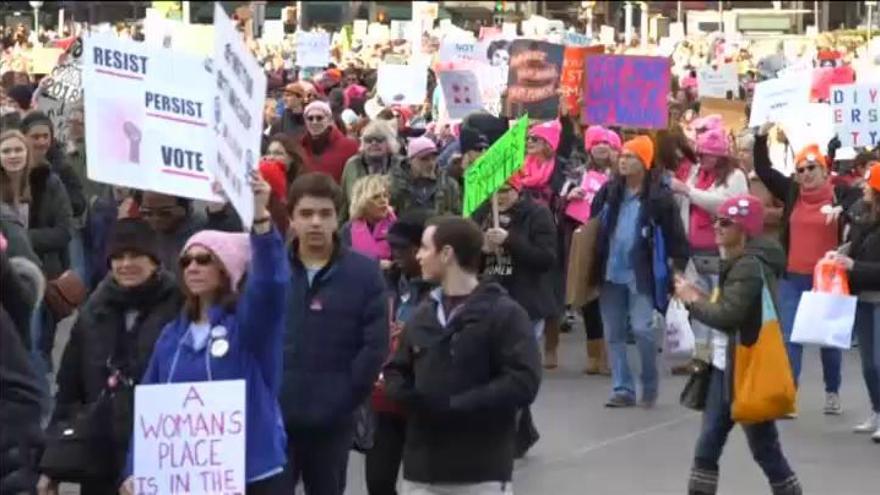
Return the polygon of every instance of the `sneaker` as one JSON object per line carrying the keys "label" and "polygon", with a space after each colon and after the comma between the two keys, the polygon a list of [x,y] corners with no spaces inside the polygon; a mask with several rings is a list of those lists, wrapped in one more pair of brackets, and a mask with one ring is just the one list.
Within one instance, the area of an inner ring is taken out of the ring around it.
{"label": "sneaker", "polygon": [[625,408],[634,407],[636,404],[635,398],[629,395],[619,394],[616,393],[606,402],[605,407],[610,408]]}
{"label": "sneaker", "polygon": [[824,410],[824,415],[842,415],[842,407],[840,401],[839,394],[835,393],[826,393],[826,400]]}
{"label": "sneaker", "polygon": [[854,427],[853,430],[856,433],[876,433],[880,428],[880,413],[872,413],[866,421]]}
{"label": "sneaker", "polygon": [[656,406],[657,398],[655,397],[643,397],[639,403],[639,407],[646,409],[652,409]]}
{"label": "sneaker", "polygon": [[871,438],[874,443],[880,444],[880,427],[878,427],[878,428],[873,434]]}

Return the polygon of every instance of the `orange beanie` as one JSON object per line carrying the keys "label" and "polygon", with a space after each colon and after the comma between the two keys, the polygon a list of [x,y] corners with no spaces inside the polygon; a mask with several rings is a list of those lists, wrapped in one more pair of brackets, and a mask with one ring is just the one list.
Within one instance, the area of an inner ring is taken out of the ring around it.
{"label": "orange beanie", "polygon": [[651,169],[653,165],[654,151],[654,144],[650,137],[645,135],[640,135],[624,143],[623,149],[631,152],[640,158],[647,170]]}
{"label": "orange beanie", "polygon": [[869,186],[880,194],[880,161],[874,161],[869,164],[869,169],[867,173],[866,179]]}
{"label": "orange beanie", "polygon": [[795,157],[795,166],[806,161],[813,161],[820,164],[827,169],[828,165],[824,155],[817,144],[811,144],[804,147]]}

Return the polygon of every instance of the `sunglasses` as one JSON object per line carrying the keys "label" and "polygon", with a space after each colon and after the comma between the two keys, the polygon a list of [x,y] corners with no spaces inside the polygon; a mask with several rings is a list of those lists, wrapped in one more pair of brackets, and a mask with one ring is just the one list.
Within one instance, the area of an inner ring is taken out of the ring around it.
{"label": "sunglasses", "polygon": [[323,122],[325,119],[325,117],[321,115],[316,115],[318,116],[310,116],[306,118],[307,121],[312,122]]}
{"label": "sunglasses", "polygon": [[820,166],[815,164],[811,164],[803,167],[796,168],[796,173],[800,175],[803,174],[808,171],[809,172],[813,172]]}
{"label": "sunglasses", "polygon": [[210,264],[214,261],[214,255],[207,253],[202,253],[194,255],[184,255],[180,258],[179,263],[182,270],[189,267],[194,260],[198,266],[206,266]]}
{"label": "sunglasses", "polygon": [[174,207],[169,207],[167,208],[161,208],[157,209],[147,208],[141,208],[139,211],[141,216],[145,218],[151,218],[153,217],[163,219],[167,219],[171,218],[174,214]]}
{"label": "sunglasses", "polygon": [[384,137],[376,137],[373,136],[369,137],[365,137],[364,139],[364,143],[369,144],[381,144],[385,142],[386,141]]}
{"label": "sunglasses", "polygon": [[729,218],[723,217],[718,217],[714,219],[714,224],[720,227],[724,228],[728,228],[734,225],[735,223],[734,221]]}

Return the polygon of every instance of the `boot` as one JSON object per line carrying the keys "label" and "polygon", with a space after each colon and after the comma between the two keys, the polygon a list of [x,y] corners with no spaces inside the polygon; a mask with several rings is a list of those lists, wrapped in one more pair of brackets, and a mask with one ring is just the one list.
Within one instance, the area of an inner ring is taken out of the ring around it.
{"label": "boot", "polygon": [[544,342],[544,362],[543,367],[546,369],[556,369],[558,366],[558,356],[557,351],[559,343],[560,333],[560,329],[559,320],[552,321],[548,320],[545,327]]}
{"label": "boot", "polygon": [[608,368],[605,344],[603,339],[596,339],[592,340],[588,340],[586,344],[587,356],[587,364],[583,372],[588,375],[601,375],[610,376],[610,369]]}

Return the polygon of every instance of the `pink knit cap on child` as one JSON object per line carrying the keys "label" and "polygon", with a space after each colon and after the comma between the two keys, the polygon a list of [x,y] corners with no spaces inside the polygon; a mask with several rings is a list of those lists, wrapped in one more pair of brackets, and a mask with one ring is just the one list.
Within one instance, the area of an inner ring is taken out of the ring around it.
{"label": "pink knit cap on child", "polygon": [[730,156],[730,143],[725,129],[711,129],[697,136],[697,154],[717,156]]}
{"label": "pink knit cap on child", "polygon": [[555,152],[557,150],[561,136],[561,123],[557,120],[551,121],[535,125],[529,130],[528,135],[540,138],[546,141]]}
{"label": "pink knit cap on child", "polygon": [[234,293],[238,291],[238,286],[246,271],[251,255],[249,234],[231,233],[212,230],[205,230],[195,234],[189,238],[181,252],[181,257],[192,247],[197,245],[209,249],[219,261],[230,280],[230,285]]}
{"label": "pink knit cap on child", "polygon": [[755,237],[761,235],[764,225],[764,209],[763,202],[758,198],[754,196],[746,194],[742,194],[729,198],[723,202],[717,211],[717,217],[730,219],[735,224],[740,226],[746,233],[750,237]]}

